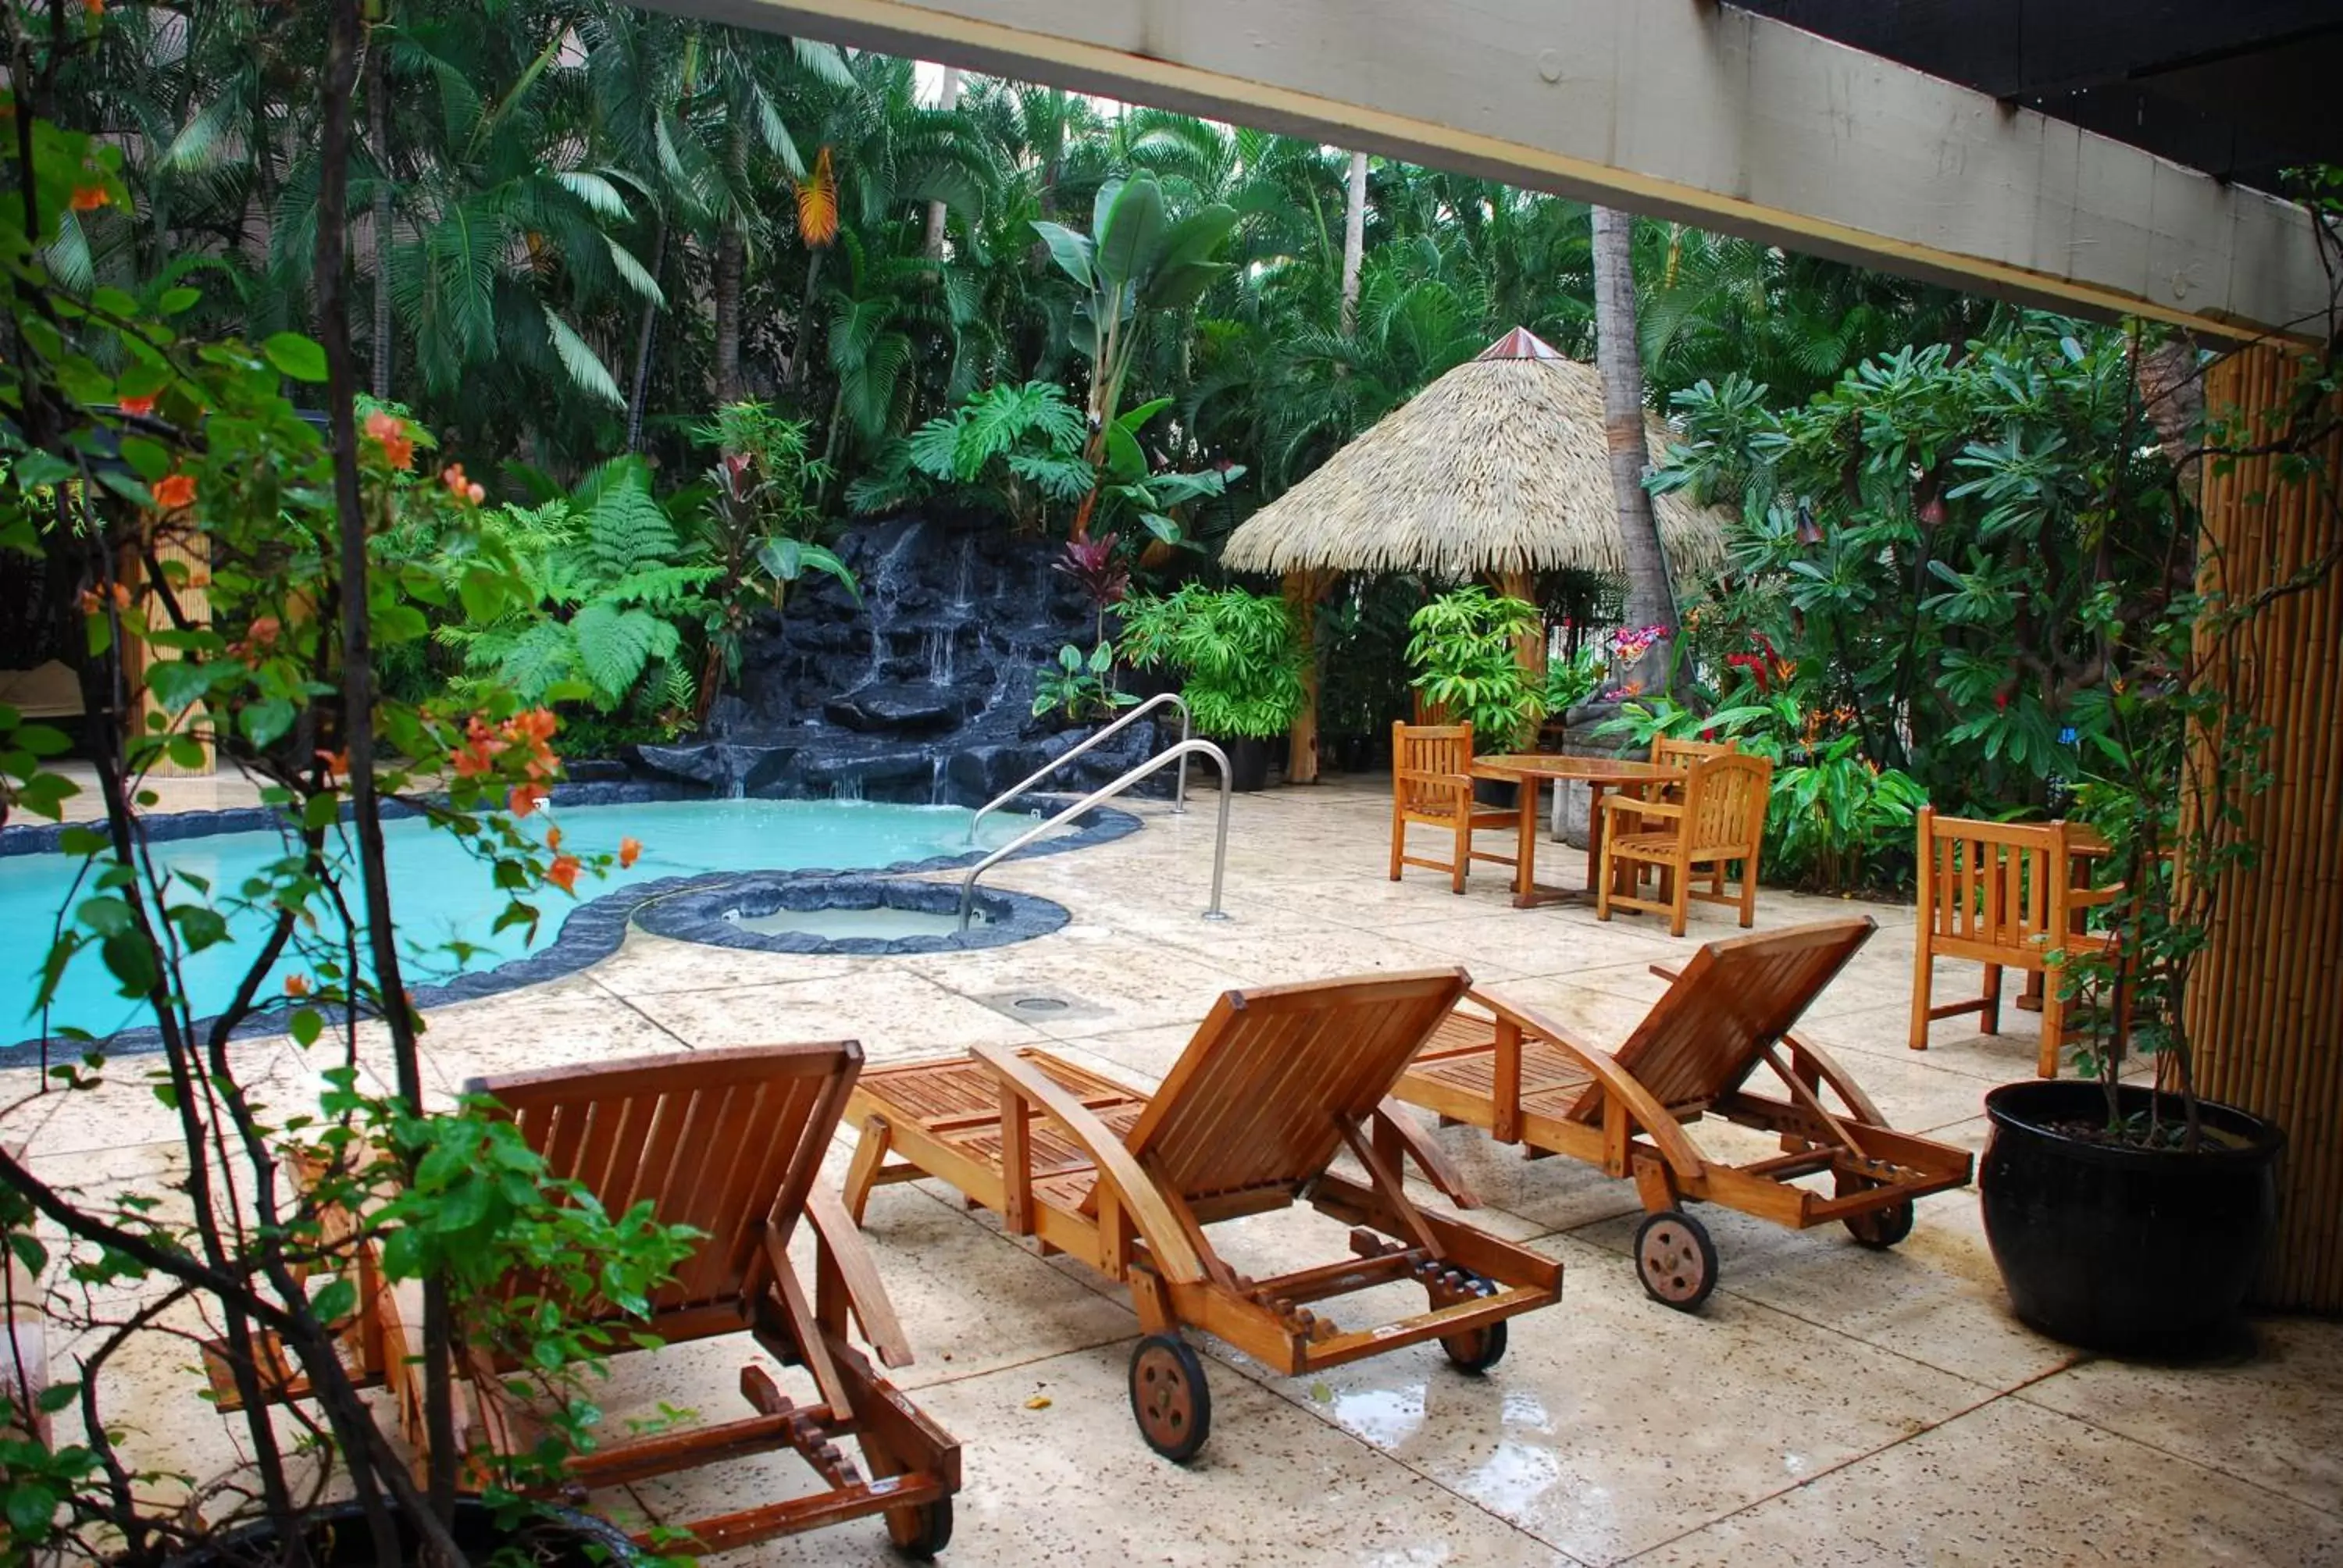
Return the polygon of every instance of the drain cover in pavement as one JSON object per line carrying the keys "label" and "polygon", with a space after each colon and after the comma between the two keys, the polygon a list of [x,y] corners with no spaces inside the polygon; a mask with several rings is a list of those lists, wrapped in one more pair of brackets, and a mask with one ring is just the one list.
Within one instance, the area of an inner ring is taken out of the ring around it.
{"label": "drain cover in pavement", "polygon": [[1053,1022],[1107,1017],[1105,1009],[1048,989],[1021,987],[978,995],[970,999],[1002,1015],[1028,1022]]}

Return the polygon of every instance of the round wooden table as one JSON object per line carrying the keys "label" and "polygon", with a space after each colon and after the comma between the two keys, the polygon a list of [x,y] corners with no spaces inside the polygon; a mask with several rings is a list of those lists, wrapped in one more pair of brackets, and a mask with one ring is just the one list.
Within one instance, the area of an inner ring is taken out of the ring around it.
{"label": "round wooden table", "polygon": [[[1519,820],[1514,904],[1522,909],[1555,901],[1592,903],[1600,874],[1604,813],[1598,809],[1604,793],[1611,789],[1637,790],[1684,778],[1683,769],[1624,759],[1555,754],[1499,754],[1475,759],[1472,771],[1475,778],[1514,782],[1519,786]],[[1536,837],[1539,824],[1537,796],[1542,783],[1577,780],[1590,785],[1590,803],[1587,887],[1583,890],[1562,889],[1534,882]]]}

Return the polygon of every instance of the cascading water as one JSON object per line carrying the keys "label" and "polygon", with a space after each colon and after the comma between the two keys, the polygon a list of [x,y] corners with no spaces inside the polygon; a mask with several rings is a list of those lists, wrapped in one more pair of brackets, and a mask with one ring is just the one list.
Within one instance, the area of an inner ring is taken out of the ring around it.
{"label": "cascading water", "polygon": [[[639,746],[635,757],[648,768],[739,794],[966,804],[980,803],[1065,752],[1076,740],[1054,717],[1031,713],[1036,672],[1067,642],[1089,645],[1094,613],[1070,580],[1049,568],[1060,548],[1045,540],[1017,538],[994,523],[908,518],[856,526],[832,544],[860,583],[860,598],[823,577],[808,579],[790,598],[787,617],[762,619],[748,635],[737,689],[719,698],[707,733],[675,744]],[[1132,766],[1152,748],[1150,727],[1137,726],[1068,767],[1052,787],[1071,790],[1092,788]]]}
{"label": "cascading water", "polygon": [[900,569],[906,556],[921,535],[920,528],[910,528],[876,559],[862,584],[870,625],[870,649],[866,684],[876,684],[883,678],[889,631],[897,611],[901,590]]}
{"label": "cascading water", "polygon": [[930,684],[948,687],[953,680],[954,647],[957,627],[948,627],[929,629],[926,638],[927,677]]}
{"label": "cascading water", "polygon": [[953,585],[950,602],[952,608],[964,614],[972,608],[972,589],[974,558],[974,536],[963,533],[959,543]]}

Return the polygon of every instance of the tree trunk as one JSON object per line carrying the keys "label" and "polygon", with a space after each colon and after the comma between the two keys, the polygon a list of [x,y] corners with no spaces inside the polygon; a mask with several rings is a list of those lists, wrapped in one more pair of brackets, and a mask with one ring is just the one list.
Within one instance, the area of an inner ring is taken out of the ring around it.
{"label": "tree trunk", "polygon": [[1662,630],[1633,676],[1646,691],[1669,682],[1678,616],[1650,494],[1642,481],[1650,462],[1632,258],[1633,216],[1629,214],[1596,206],[1593,210],[1593,259],[1594,275],[1598,364],[1603,389],[1606,448],[1628,578],[1626,618],[1630,627],[1659,627]]}
{"label": "tree trunk", "polygon": [[712,272],[713,311],[715,339],[715,401],[719,407],[741,400],[742,391],[739,370],[742,301],[745,276],[745,240],[736,226],[727,224],[718,231]]}
{"label": "tree trunk", "polygon": [[[659,305],[654,300],[645,300],[638,336],[634,367],[628,400],[627,449],[631,452],[640,450],[642,427],[646,410],[649,369],[655,342]],[[656,281],[662,270],[669,232],[663,221],[656,230],[650,270]]]}
{"label": "tree trunk", "polygon": [[814,318],[820,276],[827,248],[813,247],[809,249],[806,282],[798,319],[788,380],[792,387],[804,386],[810,360],[814,353],[815,326]]}
{"label": "tree trunk", "polygon": [[377,172],[372,203],[373,317],[371,337],[371,394],[383,402],[390,398],[393,366],[393,332],[389,263],[392,210],[387,99],[387,51],[369,34],[367,46],[368,140]]}
{"label": "tree trunk", "polygon": [[[928,207],[923,254],[930,262],[941,260],[946,232],[947,216],[946,203],[933,199]],[[947,66],[943,76],[939,106],[944,113],[956,110],[960,95],[961,75],[958,66]]]}
{"label": "tree trunk", "polygon": [[1341,329],[1345,337],[1354,333],[1361,281],[1366,197],[1367,154],[1354,150],[1350,156],[1341,283]]}

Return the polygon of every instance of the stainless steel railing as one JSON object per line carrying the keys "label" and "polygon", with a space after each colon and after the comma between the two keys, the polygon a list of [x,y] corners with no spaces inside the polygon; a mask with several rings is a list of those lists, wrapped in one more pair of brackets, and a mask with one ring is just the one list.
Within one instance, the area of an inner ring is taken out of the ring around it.
{"label": "stainless steel railing", "polygon": [[995,850],[969,869],[962,880],[958,915],[958,930],[966,931],[971,918],[975,883],[987,869],[1050,830],[1073,819],[1106,799],[1120,794],[1176,759],[1184,767],[1188,754],[1203,753],[1220,767],[1221,784],[1210,900],[1202,918],[1221,921],[1229,918],[1221,908],[1232,794],[1228,759],[1217,745],[1206,740],[1185,739],[1155,756]]}
{"label": "stainless steel railing", "polygon": [[[968,841],[974,843],[978,828],[986,816],[1025,792],[1072,760],[1092,749],[1116,733],[1167,703],[1180,708],[1182,719],[1181,745],[1190,742],[1192,720],[1187,705],[1181,694],[1166,692],[1150,699],[979,809],[969,825]],[[1175,787],[1174,813],[1185,813],[1186,753],[1180,752],[1181,766]],[[1176,752],[1165,751],[1166,758]]]}

